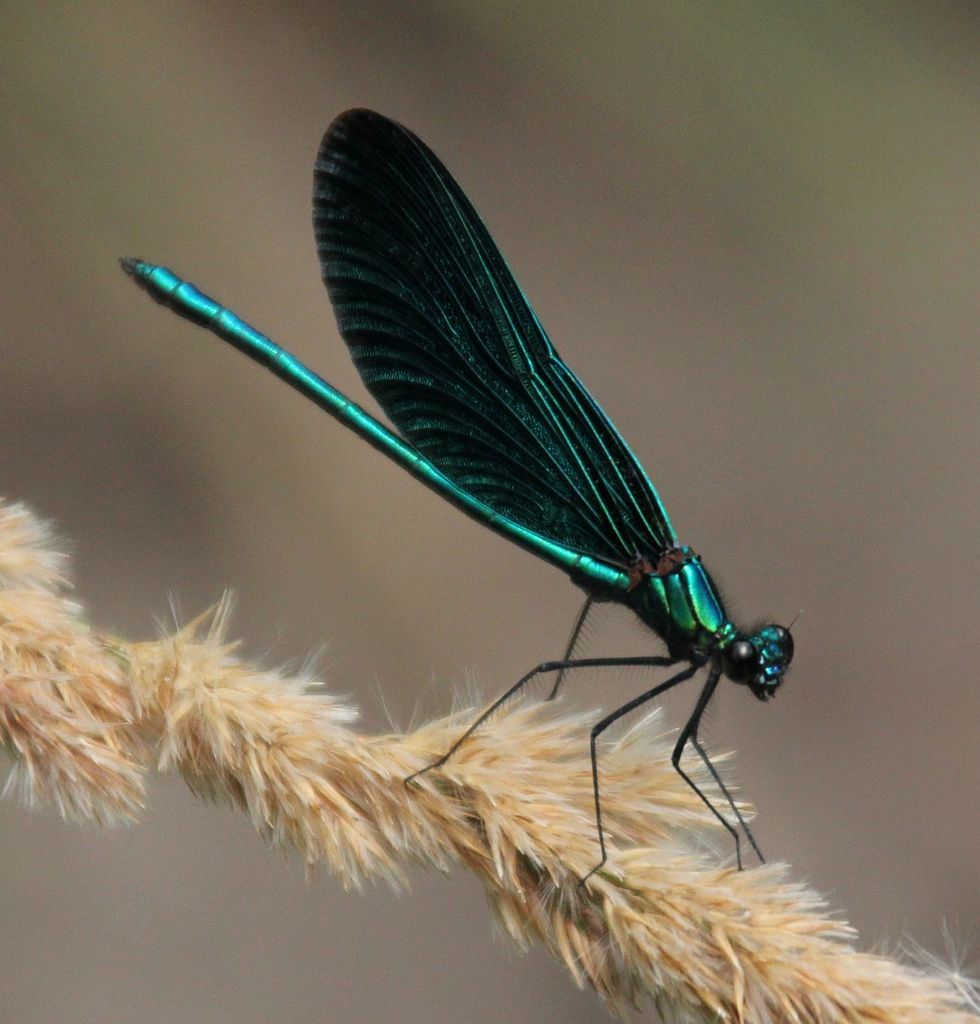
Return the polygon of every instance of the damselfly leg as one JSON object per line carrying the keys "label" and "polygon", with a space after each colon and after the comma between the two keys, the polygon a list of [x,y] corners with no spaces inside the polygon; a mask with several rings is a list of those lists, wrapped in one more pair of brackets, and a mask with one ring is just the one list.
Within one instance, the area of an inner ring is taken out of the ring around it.
{"label": "damselfly leg", "polygon": [[648,666],[663,667],[676,664],[676,659],[660,656],[638,656],[634,657],[611,657],[559,660],[542,663],[527,673],[483,711],[458,739],[436,760],[405,778],[405,785],[412,784],[418,777],[445,764],[470,736],[498,710],[538,675],[549,672],[563,672],[579,668]]}
{"label": "damselfly leg", "polygon": [[693,711],[682,731],[672,754],[672,762],[675,768],[730,834],[735,842],[737,869],[742,870],[740,839],[737,829],[723,816],[680,765],[684,747],[690,741],[729,805],[760,861],[766,862],[750,829],[733,798],[698,739],[698,731],[703,714],[709,703],[721,676],[720,669],[712,668]]}

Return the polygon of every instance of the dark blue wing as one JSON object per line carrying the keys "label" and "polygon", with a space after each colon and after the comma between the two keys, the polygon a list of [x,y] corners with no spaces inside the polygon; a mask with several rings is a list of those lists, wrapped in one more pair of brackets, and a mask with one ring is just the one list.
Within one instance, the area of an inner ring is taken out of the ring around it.
{"label": "dark blue wing", "polygon": [[339,116],[325,135],[315,166],[314,222],[321,267],[341,331],[364,382],[399,431],[453,481],[507,517],[559,543],[622,566],[639,554],[655,555],[676,543],[670,520],[642,467],[590,394],[559,357],[475,210],[438,158],[410,131],[374,112],[356,109]]}

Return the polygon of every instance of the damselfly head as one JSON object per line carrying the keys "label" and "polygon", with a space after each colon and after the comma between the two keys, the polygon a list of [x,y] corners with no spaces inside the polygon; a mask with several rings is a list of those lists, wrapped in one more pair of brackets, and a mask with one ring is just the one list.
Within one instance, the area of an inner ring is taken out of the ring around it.
{"label": "damselfly head", "polygon": [[748,686],[755,696],[762,700],[770,700],[781,683],[785,672],[793,658],[794,646],[790,631],[784,627],[770,624],[751,635],[739,635],[729,642],[722,652],[722,666],[726,676],[733,681]]}

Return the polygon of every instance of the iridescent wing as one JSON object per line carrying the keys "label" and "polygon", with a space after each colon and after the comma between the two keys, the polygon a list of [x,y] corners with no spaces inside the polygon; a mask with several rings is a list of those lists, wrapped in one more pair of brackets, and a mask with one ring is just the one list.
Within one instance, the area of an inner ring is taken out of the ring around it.
{"label": "iridescent wing", "polygon": [[455,483],[513,521],[559,543],[617,565],[627,565],[638,553],[653,556],[675,544],[674,530],[654,488],[632,452],[584,386],[559,357],[477,213],[441,162],[415,135],[393,121],[366,110],[352,110],[337,118],[323,140],[315,166],[314,222],[321,267],[343,337],[364,382],[400,433]]}

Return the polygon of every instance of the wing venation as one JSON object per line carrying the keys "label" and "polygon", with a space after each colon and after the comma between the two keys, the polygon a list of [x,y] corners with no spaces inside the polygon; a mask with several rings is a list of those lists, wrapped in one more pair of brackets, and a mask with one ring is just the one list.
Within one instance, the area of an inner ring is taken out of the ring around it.
{"label": "wing venation", "polygon": [[399,432],[454,482],[508,518],[566,546],[621,566],[638,554],[654,555],[675,544],[674,532],[652,484],[618,432],[576,376],[559,357],[477,213],[438,158],[407,129],[371,111],[354,110],[340,116],[328,130],[317,156],[314,191],[314,222],[321,267],[342,334],[363,379]]}

